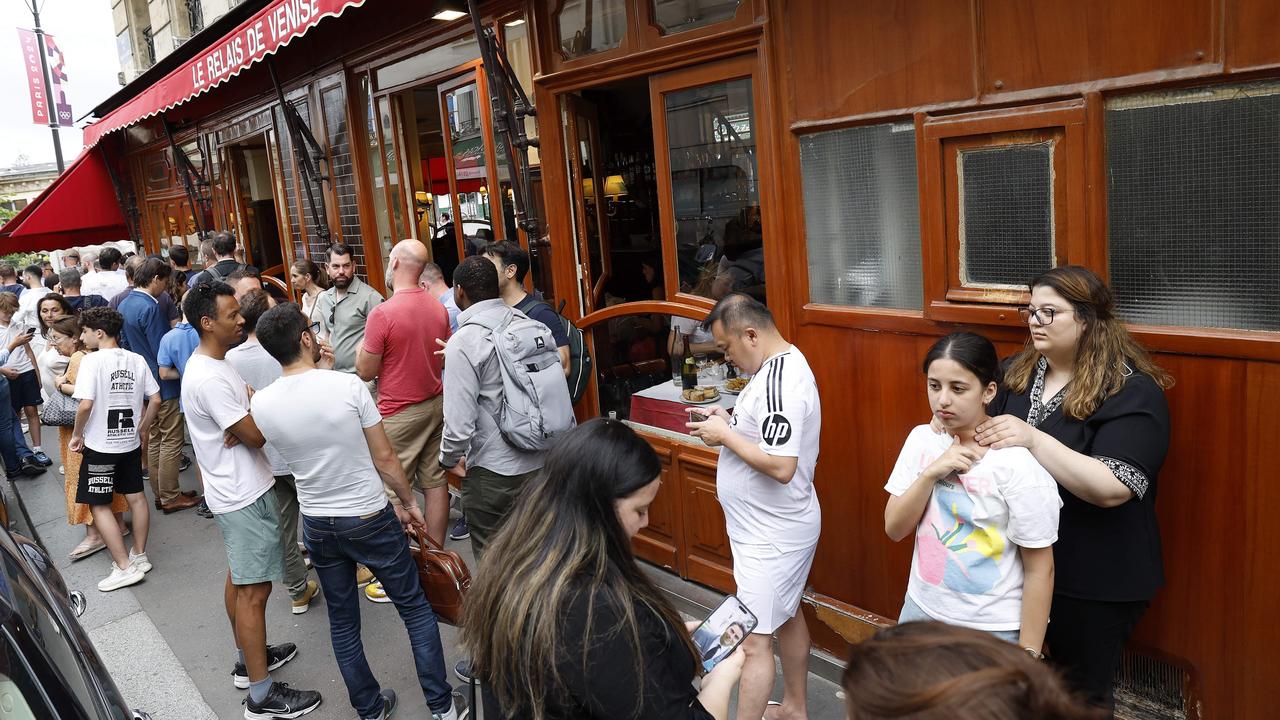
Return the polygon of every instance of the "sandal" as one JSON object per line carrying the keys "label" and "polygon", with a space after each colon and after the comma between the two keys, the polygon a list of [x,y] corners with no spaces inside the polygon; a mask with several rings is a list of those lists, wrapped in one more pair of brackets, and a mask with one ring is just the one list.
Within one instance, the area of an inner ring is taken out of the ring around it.
{"label": "sandal", "polygon": [[72,550],[69,554],[69,558],[73,561],[77,561],[92,555],[106,547],[105,542],[100,539],[95,542],[85,539]]}

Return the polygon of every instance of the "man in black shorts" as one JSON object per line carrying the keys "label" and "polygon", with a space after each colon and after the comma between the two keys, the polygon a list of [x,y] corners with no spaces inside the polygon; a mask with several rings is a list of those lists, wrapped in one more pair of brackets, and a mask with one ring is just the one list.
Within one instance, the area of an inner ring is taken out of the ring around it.
{"label": "man in black shorts", "polygon": [[[70,451],[83,453],[76,501],[90,506],[94,522],[114,561],[109,575],[97,584],[100,591],[107,592],[140,582],[152,566],[145,553],[149,524],[149,514],[142,475],[140,438],[145,436],[160,407],[159,387],[143,356],[120,348],[118,339],[124,320],[118,311],[107,308],[91,308],[83,312],[81,340],[90,353],[82,360],[73,398],[80,400],[69,446]],[[110,508],[114,493],[126,494],[133,520],[133,547],[126,551],[120,526]]]}

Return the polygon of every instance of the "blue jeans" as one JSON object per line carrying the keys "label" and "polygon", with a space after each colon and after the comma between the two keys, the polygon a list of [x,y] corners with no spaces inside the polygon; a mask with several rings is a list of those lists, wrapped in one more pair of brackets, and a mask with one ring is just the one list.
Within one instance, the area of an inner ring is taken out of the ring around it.
{"label": "blue jeans", "polygon": [[19,421],[15,413],[11,411],[10,387],[7,379],[0,375],[0,453],[7,471],[12,472],[20,468],[22,460],[33,455],[26,443]]}
{"label": "blue jeans", "polygon": [[351,704],[361,717],[376,716],[381,709],[380,687],[367,662],[361,639],[360,591],[356,584],[356,563],[362,563],[372,571],[397,609],[408,632],[418,676],[427,704],[433,713],[446,713],[452,702],[452,691],[447,679],[437,619],[424,595],[402,526],[388,503],[383,510],[366,517],[322,517],[302,516],[304,540],[325,594],[334,654],[348,691]]}

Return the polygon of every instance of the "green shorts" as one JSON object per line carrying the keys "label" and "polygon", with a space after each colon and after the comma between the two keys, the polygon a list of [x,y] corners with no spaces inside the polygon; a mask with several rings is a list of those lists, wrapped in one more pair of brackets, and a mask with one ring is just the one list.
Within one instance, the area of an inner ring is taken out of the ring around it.
{"label": "green shorts", "polygon": [[283,547],[280,526],[280,514],[275,492],[267,491],[252,503],[240,509],[226,513],[214,514],[223,538],[233,585],[245,585],[283,581],[284,574]]}

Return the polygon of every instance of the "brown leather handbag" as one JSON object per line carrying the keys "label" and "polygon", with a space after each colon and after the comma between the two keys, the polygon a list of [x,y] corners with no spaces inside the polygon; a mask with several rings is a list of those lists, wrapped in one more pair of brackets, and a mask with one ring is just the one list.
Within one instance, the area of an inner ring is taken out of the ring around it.
{"label": "brown leather handbag", "polygon": [[446,623],[457,625],[461,621],[464,598],[471,585],[471,575],[465,562],[458,553],[442,548],[422,527],[410,526],[407,533],[417,542],[418,548],[410,546],[410,550],[418,569],[419,580],[427,599],[438,618]]}

